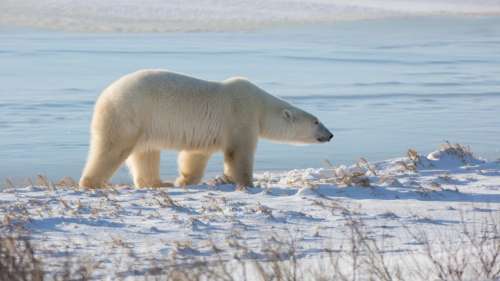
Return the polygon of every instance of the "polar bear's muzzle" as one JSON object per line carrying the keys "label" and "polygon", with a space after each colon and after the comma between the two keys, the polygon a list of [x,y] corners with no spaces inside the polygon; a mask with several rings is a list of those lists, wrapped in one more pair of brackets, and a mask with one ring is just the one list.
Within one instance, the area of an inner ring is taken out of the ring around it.
{"label": "polar bear's muzzle", "polygon": [[333,135],[321,122],[318,127],[316,140],[319,142],[329,142],[333,137]]}

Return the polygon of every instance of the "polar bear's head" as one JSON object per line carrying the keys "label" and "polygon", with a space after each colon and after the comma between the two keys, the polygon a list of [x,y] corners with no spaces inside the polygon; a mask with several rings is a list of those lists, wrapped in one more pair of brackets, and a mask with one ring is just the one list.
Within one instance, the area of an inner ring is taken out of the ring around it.
{"label": "polar bear's head", "polygon": [[228,92],[238,93],[231,96],[238,96],[238,106],[245,105],[246,111],[258,112],[259,126],[259,135],[264,138],[279,142],[297,144],[325,143],[329,141],[333,138],[333,134],[318,120],[318,118],[307,112],[298,108],[283,100],[268,93],[244,78],[236,77],[224,81],[224,85]]}
{"label": "polar bear's head", "polygon": [[318,118],[309,113],[282,101],[268,109],[265,114],[265,118],[261,127],[261,133],[262,137],[275,141],[296,144],[302,144],[321,143],[330,141],[333,137],[333,134],[320,122]]}
{"label": "polar bear's head", "polygon": [[317,143],[328,142],[333,138],[333,134],[320,122],[318,118],[304,111],[297,108],[292,107],[282,109],[281,112],[282,118],[285,124],[284,125],[287,129],[287,137],[285,137],[284,141],[294,143]]}

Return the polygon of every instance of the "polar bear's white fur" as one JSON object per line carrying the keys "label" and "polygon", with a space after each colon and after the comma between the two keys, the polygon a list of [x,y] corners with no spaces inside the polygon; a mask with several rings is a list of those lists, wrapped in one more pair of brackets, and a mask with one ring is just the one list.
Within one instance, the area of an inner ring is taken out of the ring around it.
{"label": "polar bear's white fur", "polygon": [[267,93],[244,78],[233,78],[220,82],[206,81],[163,70],[141,70],[125,76],[116,81],[103,91],[96,103],[91,128],[91,143],[88,159],[80,181],[81,187],[102,187],[126,159],[136,187],[153,187],[169,185],[160,181],[159,171],[160,149],[171,149],[181,151],[178,158],[179,176],[175,184],[181,186],[200,183],[209,157],[215,152],[220,151],[224,152],[224,176],[227,181],[243,186],[252,186],[254,154],[259,137],[283,142],[302,143],[315,143],[329,141],[333,135],[312,115],[282,100]]}

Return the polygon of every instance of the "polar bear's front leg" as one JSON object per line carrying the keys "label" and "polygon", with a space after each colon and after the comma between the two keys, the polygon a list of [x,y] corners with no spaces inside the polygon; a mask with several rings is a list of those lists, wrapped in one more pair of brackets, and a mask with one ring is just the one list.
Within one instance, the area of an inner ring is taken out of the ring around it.
{"label": "polar bear's front leg", "polygon": [[228,180],[242,187],[253,187],[253,173],[254,155],[256,147],[256,142],[252,142],[250,139],[246,141],[238,144],[237,145],[226,148],[224,152],[224,177]]}
{"label": "polar bear's front leg", "polygon": [[137,151],[133,152],[127,160],[127,164],[129,168],[133,178],[134,184],[137,187],[165,187],[172,186],[172,184],[166,183],[162,183],[160,179],[160,151],[155,150],[153,151]]}
{"label": "polar bear's front leg", "polygon": [[202,178],[208,161],[211,155],[208,153],[196,151],[184,151],[179,152],[178,161],[179,176],[176,180],[175,185],[178,186],[183,186],[192,185],[200,183]]}

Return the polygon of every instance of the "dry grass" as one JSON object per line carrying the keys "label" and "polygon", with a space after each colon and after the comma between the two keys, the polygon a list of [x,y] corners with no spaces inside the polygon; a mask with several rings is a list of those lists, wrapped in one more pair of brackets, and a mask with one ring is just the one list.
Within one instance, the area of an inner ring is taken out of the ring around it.
{"label": "dry grass", "polygon": [[369,161],[364,158],[362,156],[356,164],[357,166],[361,168],[365,168],[369,171],[370,171],[372,175],[377,176],[376,167],[368,162]]}
{"label": "dry grass", "polygon": [[0,280],[11,281],[39,281],[43,280],[44,273],[40,261],[35,256],[33,248],[28,240],[17,237],[6,237],[4,238],[0,238]]}
{"label": "dry grass", "polygon": [[459,144],[458,143],[452,144],[450,142],[446,141],[446,143],[440,146],[440,150],[444,151],[448,154],[454,155],[460,158],[463,163],[466,163],[468,158],[469,159],[473,157],[470,147]]}
{"label": "dry grass", "polygon": [[356,168],[346,169],[348,168],[341,167],[334,169],[335,183],[341,186],[353,186],[370,187],[370,178],[369,180],[370,172],[372,175],[376,175],[376,170],[365,160],[361,161],[356,164]]}
{"label": "dry grass", "polygon": [[424,246],[425,260],[414,262],[417,268],[417,274],[421,280],[427,280],[431,278],[435,280],[450,281],[483,280],[500,280],[500,223],[499,218],[491,217],[481,222],[480,226],[473,226],[466,224],[462,218],[462,229],[461,233],[457,233],[457,240],[461,243],[451,243],[441,238],[436,239],[432,237],[428,233],[421,231],[407,230],[416,241]]}
{"label": "dry grass", "polygon": [[[390,260],[383,243],[370,237],[369,232],[362,220],[344,210],[349,237],[342,246],[336,249],[326,249],[320,266],[313,267],[297,255],[295,240],[280,240],[280,237],[271,237],[265,247],[264,256],[258,259],[250,258],[255,254],[239,239],[237,234],[231,237],[228,243],[235,252],[234,259],[229,262],[220,258],[215,261],[200,260],[182,263],[174,259],[164,263],[164,267],[156,267],[152,280],[196,281],[201,280],[265,280],[284,281],[307,280],[339,280],[343,281],[376,280],[390,281],[437,280],[456,281],[475,280],[494,281],[500,278],[500,265],[499,261],[500,251],[500,233],[498,229],[499,224],[488,221],[476,234],[472,227],[463,222],[464,237],[469,244],[455,244],[443,241],[437,247],[434,240],[430,239],[429,233],[422,232],[414,237],[423,245],[424,255],[403,261]],[[412,252],[408,252],[408,257],[412,256]]]}
{"label": "dry grass", "polygon": [[13,189],[15,186],[12,181],[11,179],[7,178],[4,181],[4,188],[7,189]]}
{"label": "dry grass", "polygon": [[[333,178],[329,180],[323,178],[322,183],[337,184],[341,186],[353,186],[370,187],[370,181],[369,176],[372,175],[376,176],[377,174],[375,167],[368,162],[365,158],[360,158],[356,165],[356,169],[350,169],[342,166],[338,167],[334,166],[330,161],[326,160],[323,161],[333,173]],[[311,183],[302,183],[303,186],[306,186]]]}
{"label": "dry grass", "polygon": [[0,238],[0,281],[42,281],[46,280],[63,281],[71,281],[75,280],[82,281],[86,281],[91,279],[93,274],[93,269],[99,264],[92,261],[83,259],[75,260],[67,256],[66,260],[60,265],[58,272],[51,272],[45,267],[42,259],[36,255],[35,249],[29,239],[19,236],[12,236]]}
{"label": "dry grass", "polygon": [[[453,241],[438,237],[431,233],[406,226],[411,238],[421,245],[420,252],[407,251],[405,260],[400,260],[389,254],[383,240],[372,238],[370,229],[357,214],[339,204],[326,200],[317,200],[317,205],[344,217],[346,238],[343,242],[324,249],[323,258],[316,258],[314,264],[298,255],[298,240],[277,235],[268,237],[263,245],[261,253],[256,253],[246,245],[237,231],[227,237],[226,243],[234,254],[232,259],[224,258],[219,254],[223,253],[222,247],[211,244],[213,255],[208,259],[190,257],[190,253],[200,252],[188,240],[175,243],[174,250],[170,256],[154,260],[146,271],[139,275],[146,280],[164,280],[187,281],[212,280],[271,280],[276,281],[321,280],[359,281],[363,280],[404,281],[425,280],[460,281],[473,280],[492,281],[500,279],[500,219],[492,215],[479,224],[470,224],[462,220],[462,228],[458,230]],[[29,240],[18,237],[0,238],[0,280],[24,280],[28,281],[49,280],[97,280],[101,278],[91,270],[100,264],[90,260],[73,260],[69,257],[55,270],[49,272]],[[113,237],[113,243],[118,247],[127,247],[121,238]],[[270,212],[264,205],[259,210],[264,213]]]}
{"label": "dry grass", "polygon": [[45,187],[49,189],[50,190],[54,190],[54,186],[52,182],[44,175],[38,175],[35,182],[37,186],[41,187]]}

